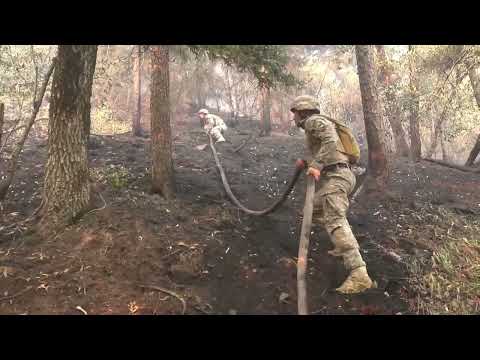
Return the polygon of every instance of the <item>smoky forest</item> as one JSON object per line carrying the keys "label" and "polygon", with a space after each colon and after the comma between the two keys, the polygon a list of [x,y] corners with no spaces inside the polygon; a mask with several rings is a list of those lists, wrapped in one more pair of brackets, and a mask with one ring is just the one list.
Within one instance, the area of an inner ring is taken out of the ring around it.
{"label": "smoky forest", "polygon": [[391,315],[479,314],[480,300],[480,45],[0,45],[0,315]]}

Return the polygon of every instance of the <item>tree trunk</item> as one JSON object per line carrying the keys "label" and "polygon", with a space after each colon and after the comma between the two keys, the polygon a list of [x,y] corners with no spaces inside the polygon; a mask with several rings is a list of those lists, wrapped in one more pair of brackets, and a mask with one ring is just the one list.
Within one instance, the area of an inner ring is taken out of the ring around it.
{"label": "tree trunk", "polygon": [[[446,106],[448,106],[448,104],[446,104],[444,110],[440,116],[439,120],[435,123],[431,138],[431,144],[429,149],[426,155],[430,159],[436,152],[437,147],[438,143],[438,139],[441,138],[441,140],[442,144],[443,144],[443,138],[440,137],[443,136],[443,125],[444,121],[446,118]],[[443,149],[443,145],[442,145],[442,149]]]}
{"label": "tree trunk", "polygon": [[130,116],[131,112],[132,114],[131,108],[132,110],[131,101],[131,97],[132,91],[131,87],[128,87],[127,91],[126,104],[126,117]]}
{"label": "tree trunk", "polygon": [[135,112],[133,116],[132,127],[132,136],[141,136],[142,132],[141,123],[141,103],[142,99],[141,88],[141,74],[142,70],[141,63],[141,46],[137,44],[137,53],[134,59],[133,74],[134,72],[134,96],[136,100]]}
{"label": "tree trunk", "polygon": [[271,132],[271,126],[272,128],[271,121],[271,91],[268,87],[262,90],[263,96],[263,101],[262,122],[263,136],[270,136]]}
{"label": "tree trunk", "polygon": [[151,111],[151,135],[152,167],[152,192],[157,193],[166,198],[172,198],[175,192],[172,153],[172,147],[169,102],[169,51],[166,46],[152,46],[151,55],[151,62],[152,72],[150,105]]}
{"label": "tree trunk", "polygon": [[469,77],[474,94],[478,106],[480,109],[480,64],[470,64],[469,69]]}
{"label": "tree trunk", "polygon": [[375,78],[376,71],[375,71],[373,47],[364,45],[356,45],[356,55],[360,87],[364,116],[364,120],[368,146],[368,156],[369,190],[374,190],[383,191],[387,184],[389,172],[386,154],[383,124],[382,120],[378,95]]}
{"label": "tree trunk", "polygon": [[97,45],[59,45],[57,61],[53,77],[49,115],[48,140],[48,156],[45,171],[45,178],[41,214],[40,229],[45,234],[63,227],[84,213],[89,205],[90,199],[89,173],[87,152],[88,130],[85,125],[90,117],[93,76],[95,71],[97,52]]}
{"label": "tree trunk", "polygon": [[227,92],[228,98],[227,98],[229,105],[231,114],[231,118],[234,118],[235,114],[235,108],[233,94],[233,79],[231,78],[231,74],[227,66],[226,71],[226,78]]}
{"label": "tree trunk", "polygon": [[[23,133],[20,139],[16,145],[10,158],[8,162],[5,179],[0,181],[0,200],[4,199],[8,191],[13,179],[17,166],[18,158],[23,148],[24,144],[35,121],[38,113],[41,106],[44,95],[50,78],[52,73],[55,66],[55,60],[54,58],[46,75],[41,88],[38,99],[35,98],[33,101],[34,107],[32,113]],[[0,113],[4,112],[3,111],[3,104],[1,104]],[[3,114],[0,114],[3,122]],[[1,128],[0,131],[1,134]]]}
{"label": "tree trunk", "polygon": [[383,86],[386,103],[385,106],[386,114],[394,135],[395,146],[397,155],[405,157],[409,157],[409,147],[406,140],[406,135],[401,122],[400,111],[395,90],[393,86],[393,78],[395,75],[389,62],[385,52],[384,46],[380,45],[376,47],[379,60],[380,69],[379,76],[381,82]]}
{"label": "tree trunk", "polygon": [[480,152],[480,135],[479,135],[475,144],[473,148],[470,153],[465,165],[466,166],[473,166],[475,161],[475,160]]}
{"label": "tree trunk", "polygon": [[[479,63],[475,65],[469,65],[469,76],[471,84],[477,104],[480,110],[480,68]],[[465,166],[473,166],[475,160],[480,152],[480,135],[479,135],[475,144],[466,162]]]}
{"label": "tree trunk", "polygon": [[448,110],[450,105],[451,107],[452,102],[455,97],[457,91],[457,87],[460,85],[463,80],[463,76],[457,74],[455,82],[456,86],[453,88],[451,93],[448,99],[444,105],[442,112],[438,121],[434,123],[434,129],[432,132],[431,140],[431,144],[429,149],[425,157],[431,158],[435,153],[437,148],[439,136],[441,140],[442,154],[443,157],[444,145],[444,139],[443,135],[444,131],[444,124],[447,117]]}
{"label": "tree trunk", "polygon": [[232,88],[232,92],[233,100],[235,108],[233,115],[233,123],[236,125],[234,126],[238,125],[238,115],[240,111],[240,96],[238,87],[239,85],[239,80],[237,79],[236,83],[233,84]]}
{"label": "tree trunk", "polygon": [[194,85],[196,102],[198,109],[202,108],[206,108],[206,99],[204,87],[205,87],[205,74],[206,70],[198,61],[193,74],[195,81]]}
{"label": "tree trunk", "polygon": [[418,116],[419,112],[419,103],[418,80],[418,75],[415,64],[415,50],[414,46],[409,46],[410,57],[409,70],[409,74],[410,78],[409,82],[410,102],[410,113],[409,117],[410,127],[411,155],[414,162],[417,162],[421,160],[421,142],[419,120]]}
{"label": "tree trunk", "polygon": [[0,103],[0,145],[1,147],[2,133],[3,135],[4,118],[4,104],[2,103]]}
{"label": "tree trunk", "polygon": [[244,115],[246,115],[248,111],[247,106],[246,96],[244,92],[241,99],[242,109],[243,116]]}
{"label": "tree trunk", "polygon": [[439,135],[441,143],[442,156],[442,160],[448,162],[450,161],[446,147],[445,140],[444,130],[443,123],[440,128],[441,132]]}

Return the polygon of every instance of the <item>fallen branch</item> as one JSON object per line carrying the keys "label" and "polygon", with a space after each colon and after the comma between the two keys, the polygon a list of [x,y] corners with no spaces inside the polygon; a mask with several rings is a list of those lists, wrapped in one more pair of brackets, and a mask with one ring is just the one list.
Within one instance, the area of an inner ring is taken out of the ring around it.
{"label": "fallen branch", "polygon": [[311,176],[307,176],[307,186],[303,217],[297,264],[297,280],[298,302],[298,315],[308,315],[307,289],[306,284],[306,275],[308,256],[308,251],[310,234],[312,222],[313,206],[313,202],[315,190],[315,179]]}
{"label": "fallen branch", "polygon": [[170,290],[160,287],[153,285],[137,285],[140,287],[145,289],[149,289],[159,291],[165,293],[178,299],[182,304],[182,315],[184,315],[186,311],[186,306],[187,308],[186,302],[184,299],[174,292]]}
{"label": "fallen branch", "polygon": [[28,287],[13,295],[0,298],[0,301],[3,301],[10,300],[19,296],[23,294],[32,289],[32,286],[28,286]]}
{"label": "fallen branch", "polygon": [[172,252],[161,257],[160,260],[163,260],[178,253],[182,251],[186,251],[193,250],[197,249],[196,245],[190,246],[187,245],[182,243],[179,243],[176,245],[185,247],[188,249],[178,249]]}
{"label": "fallen branch", "polygon": [[163,260],[178,253],[182,251],[184,251],[184,249],[178,249],[176,250],[171,253],[165,255],[160,258],[160,260]]}
{"label": "fallen branch", "polygon": [[479,168],[475,168],[459,165],[453,164],[445,161],[432,159],[426,158],[422,158],[422,160],[430,162],[447,167],[455,169],[466,172],[475,173],[480,173],[480,169]]}
{"label": "fallen branch", "polygon": [[254,134],[253,131],[248,138],[244,140],[242,144],[233,150],[234,154],[235,153],[239,151],[250,141]]}

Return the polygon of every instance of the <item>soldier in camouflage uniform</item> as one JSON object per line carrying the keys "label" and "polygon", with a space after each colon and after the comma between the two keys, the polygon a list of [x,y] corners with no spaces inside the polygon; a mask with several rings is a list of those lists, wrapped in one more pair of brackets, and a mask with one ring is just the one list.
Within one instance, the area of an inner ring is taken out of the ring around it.
{"label": "soldier in camouflage uniform", "polygon": [[225,137],[224,139],[223,133],[226,131],[227,127],[223,119],[216,115],[212,114],[211,115],[207,109],[201,109],[197,114],[202,122],[202,126],[206,133],[211,135],[215,143],[221,142],[225,142]]}
{"label": "soldier in camouflage uniform", "polygon": [[355,177],[350,168],[348,157],[342,153],[344,149],[342,143],[339,138],[334,123],[318,115],[320,111],[319,103],[312,97],[304,95],[296,98],[291,107],[296,125],[305,130],[307,147],[310,153],[307,159],[307,174],[315,177],[317,184],[314,202],[314,209],[313,218],[319,222],[326,230],[334,246],[333,250],[329,251],[330,255],[343,258],[344,265],[350,273],[348,277],[340,287],[335,290],[339,292],[348,294],[361,292],[374,286],[367,272],[366,265],[359,251],[359,246],[347,220],[346,215],[349,205],[348,195],[353,191],[356,181]]}

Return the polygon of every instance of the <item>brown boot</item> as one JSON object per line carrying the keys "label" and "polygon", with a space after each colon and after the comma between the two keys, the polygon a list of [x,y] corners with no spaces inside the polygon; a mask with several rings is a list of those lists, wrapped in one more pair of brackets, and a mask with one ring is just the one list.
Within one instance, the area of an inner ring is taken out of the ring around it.
{"label": "brown boot", "polygon": [[336,291],[345,294],[351,294],[360,293],[364,291],[373,287],[374,285],[368,274],[365,266],[356,268],[352,271],[348,277],[340,287],[336,289]]}

